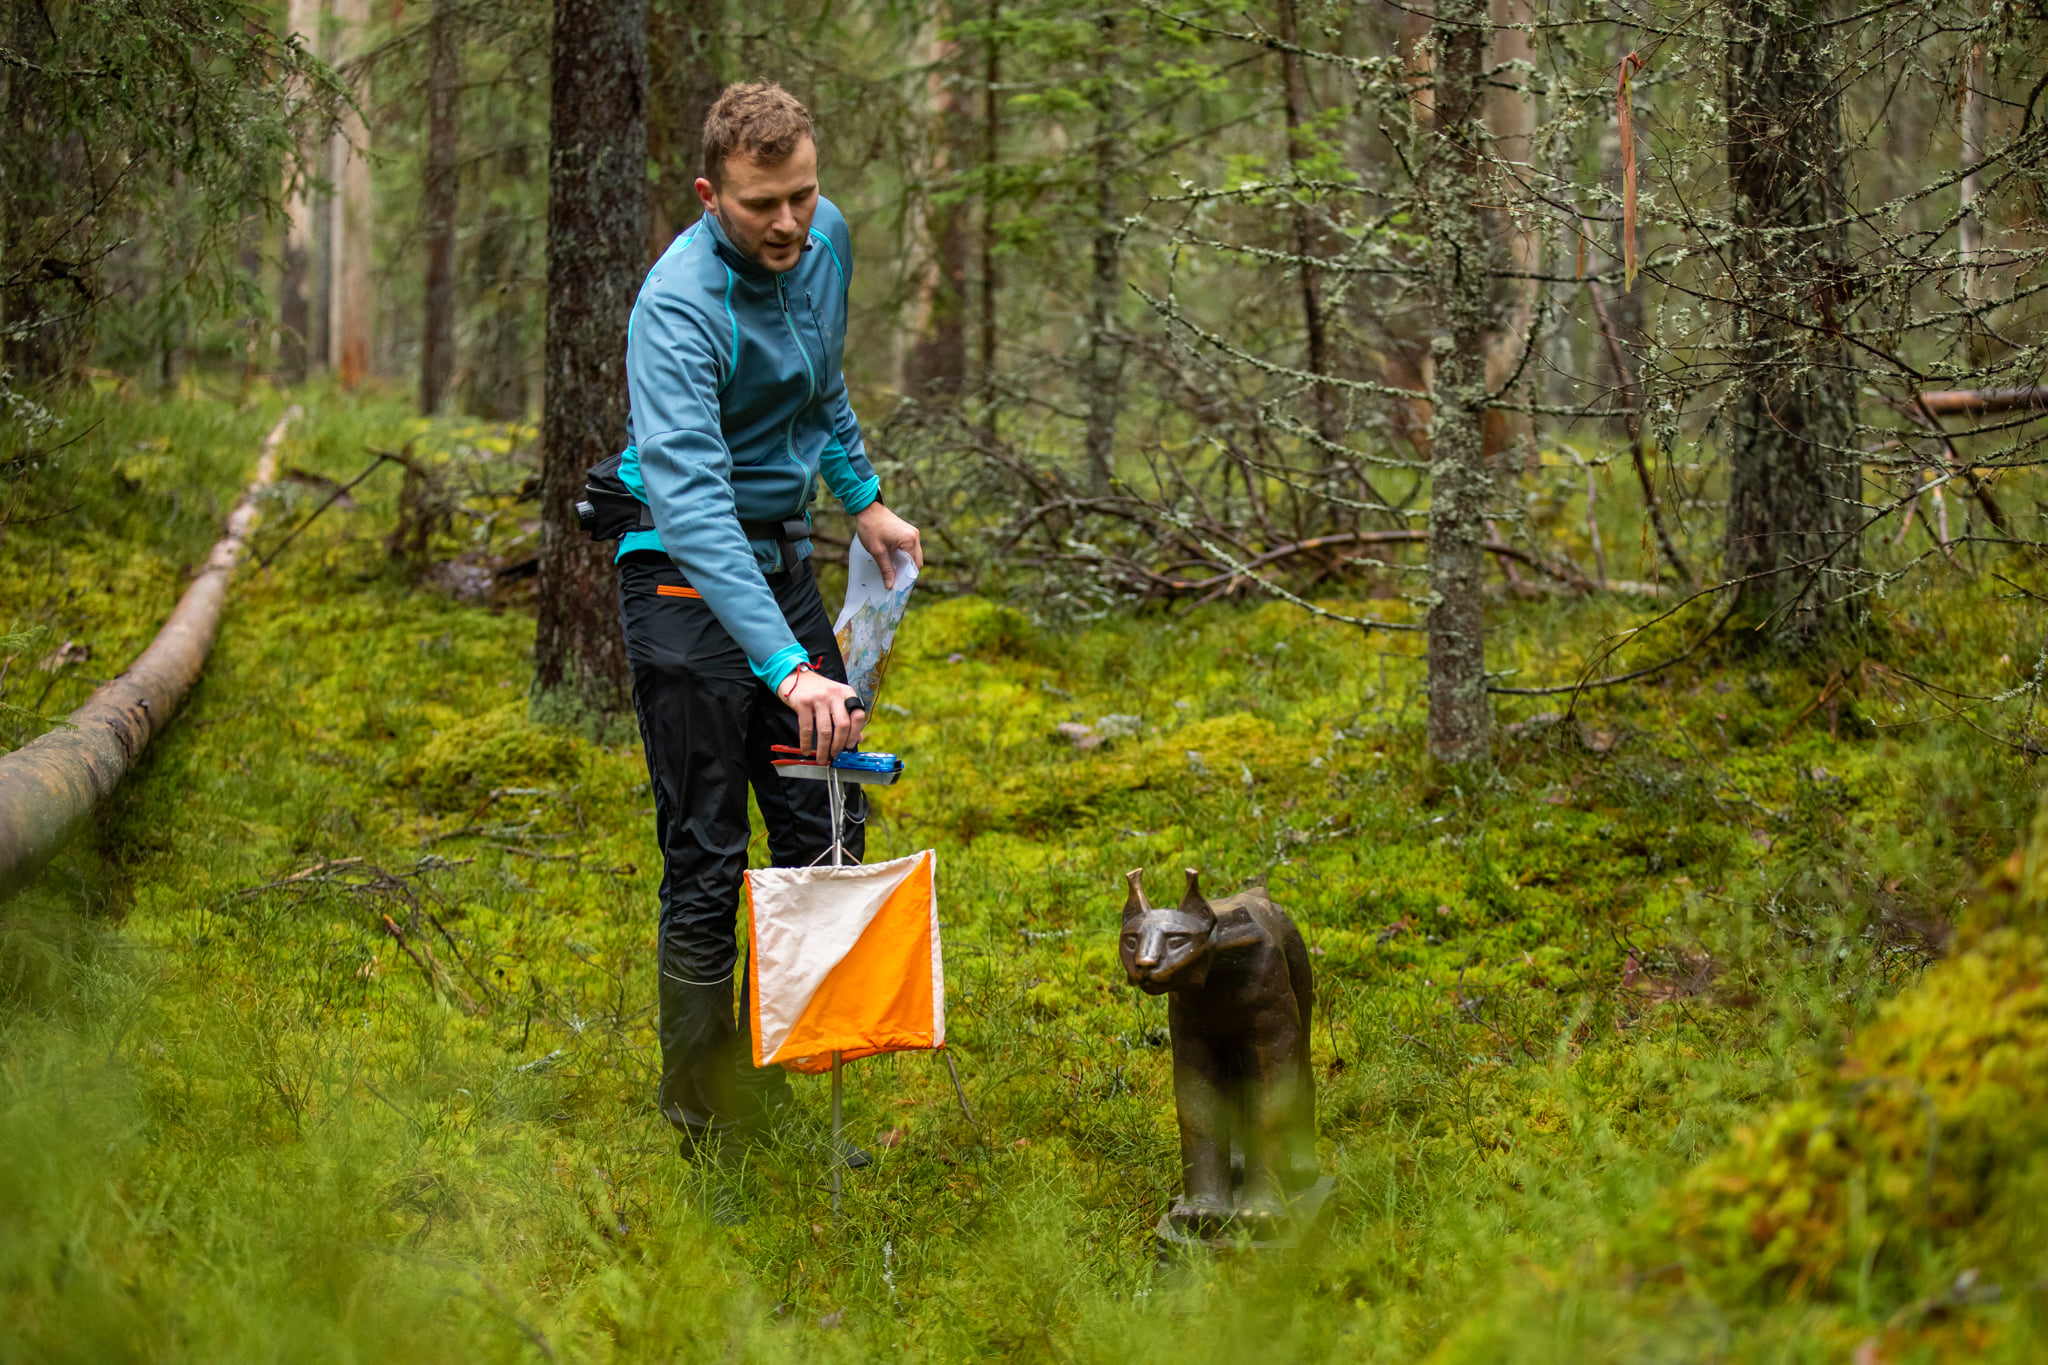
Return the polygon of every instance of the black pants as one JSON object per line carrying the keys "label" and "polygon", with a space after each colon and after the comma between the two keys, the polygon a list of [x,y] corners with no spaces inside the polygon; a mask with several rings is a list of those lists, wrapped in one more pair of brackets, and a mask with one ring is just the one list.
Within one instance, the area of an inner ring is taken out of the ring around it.
{"label": "black pants", "polygon": [[[798,720],[751,671],[746,656],[665,554],[638,551],[621,562],[621,609],[637,714],[653,790],[658,838],[663,856],[658,940],[662,1065],[658,1104],[673,1124],[695,1135],[760,1125],[790,1094],[780,1069],[754,1069],[748,1033],[735,1028],[736,918],[750,835],[748,787],[764,815],[773,866],[809,866],[830,851],[831,823],[825,783],[782,778],[772,764],[771,745],[798,743]],[[798,641],[824,675],[843,682],[846,673],[808,560],[766,579]],[[856,787],[848,792],[845,852],[856,861],[863,852],[862,806]]]}

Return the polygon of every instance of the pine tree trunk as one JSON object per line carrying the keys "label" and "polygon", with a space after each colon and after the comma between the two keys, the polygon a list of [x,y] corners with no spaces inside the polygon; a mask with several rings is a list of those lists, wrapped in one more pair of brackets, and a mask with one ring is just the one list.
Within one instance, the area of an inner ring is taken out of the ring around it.
{"label": "pine tree trunk", "polygon": [[[525,225],[502,215],[487,218],[479,230],[473,274],[481,287],[474,306],[478,316],[478,336],[469,364],[463,402],[466,412],[493,420],[514,421],[526,416],[528,349],[527,334],[529,290],[523,286],[527,238]],[[507,152],[500,174],[515,182],[528,173],[526,153],[516,148]]]}
{"label": "pine tree trunk", "polygon": [[984,180],[980,208],[979,269],[979,382],[992,405],[999,349],[998,302],[1000,283],[996,261],[998,234],[996,210],[995,173],[1001,154],[1000,44],[995,32],[1001,17],[1001,0],[989,0],[985,17],[990,31],[983,41],[983,79],[985,102],[981,155]]}
{"label": "pine tree trunk", "polygon": [[1428,261],[1429,296],[1434,316],[1429,526],[1431,603],[1427,617],[1429,753],[1440,762],[1465,764],[1488,757],[1490,712],[1485,682],[1482,543],[1489,480],[1485,446],[1488,336],[1497,327],[1480,155],[1490,29],[1487,0],[1438,0],[1431,38],[1434,49],[1434,130],[1422,174],[1422,196],[1431,225]]}
{"label": "pine tree trunk", "polygon": [[[373,217],[372,183],[369,159],[369,131],[361,115],[352,108],[344,114],[340,127],[330,255],[330,363],[345,389],[356,389],[368,375],[371,361],[374,300],[371,274]],[[333,0],[332,13],[339,27],[343,59],[359,54],[368,47],[369,0]],[[366,109],[371,105],[367,75],[358,75],[352,88],[357,108]]]}
{"label": "pine tree trunk", "polygon": [[64,75],[44,64],[57,41],[41,5],[19,3],[0,13],[0,27],[11,29],[3,106],[5,144],[0,150],[0,197],[5,219],[0,226],[0,340],[0,364],[15,387],[61,380],[84,358],[89,342],[89,309],[80,309],[77,289],[94,298],[100,288],[98,265],[87,266],[80,275],[60,263],[70,256],[75,232],[64,227],[64,187],[83,179],[80,141],[66,132],[54,107]]}
{"label": "pine tree trunk", "polygon": [[[1973,44],[1966,59],[1959,123],[1961,168],[1964,172],[1959,182],[1958,259],[1961,270],[1961,293],[1966,307],[1976,307],[1982,295],[1982,280],[1978,261],[1982,244],[1982,224],[1976,207],[1981,191],[1980,177],[1973,168],[1983,158],[1985,125],[1985,48],[1981,42]],[[1972,318],[1968,326],[1970,364],[1979,363],[1986,329],[1980,319]]]}
{"label": "pine tree trunk", "polygon": [[[335,198],[330,189],[317,189],[308,194],[312,223],[308,268],[309,295],[307,348],[310,367],[323,368],[328,365],[332,347],[334,313],[332,295],[333,274]],[[319,179],[331,188],[336,177],[344,144],[340,132],[331,132],[313,157]],[[332,60],[332,51],[322,51],[323,58]]]}
{"label": "pine tree trunk", "polygon": [[[1298,178],[1305,174],[1304,164],[1311,153],[1303,124],[1307,121],[1308,90],[1300,56],[1294,49],[1300,45],[1296,0],[1278,0],[1278,35],[1284,47],[1281,52],[1283,105],[1289,169]],[[1326,328],[1317,273],[1314,264],[1316,237],[1308,204],[1298,201],[1291,207],[1295,254],[1300,258],[1297,273],[1303,312],[1308,372],[1319,377],[1330,374]],[[1342,438],[1342,426],[1335,389],[1327,383],[1317,382],[1313,391],[1317,431],[1326,441],[1337,442]]]}
{"label": "pine tree trunk", "polygon": [[[308,277],[313,233],[311,196],[306,186],[311,167],[294,167],[287,173],[278,306],[279,332],[277,354],[279,376],[287,385],[303,382],[308,372],[308,350],[312,328],[308,290]],[[308,50],[318,52],[319,0],[288,0],[287,35],[297,35]]]}
{"label": "pine tree trunk", "polygon": [[[1498,71],[1487,84],[1485,115],[1493,158],[1497,161],[1485,202],[1505,206],[1494,211],[1495,235],[1506,243],[1504,266],[1534,275],[1541,266],[1540,218],[1534,213],[1514,214],[1514,206],[1530,204],[1534,156],[1535,100],[1524,87],[1530,74],[1519,69]],[[1497,391],[1520,370],[1523,382],[1533,377],[1534,365],[1524,364],[1540,286],[1535,279],[1519,279],[1506,283],[1507,308],[1488,340],[1488,384]],[[1531,35],[1519,26],[1535,19],[1533,0],[1493,0],[1494,27],[1489,62],[1495,68],[1532,59]],[[1487,414],[1486,443],[1490,457],[1520,451],[1522,465],[1535,467],[1535,422],[1530,415],[1496,408]]]}
{"label": "pine tree trunk", "polygon": [[[1099,495],[1109,492],[1114,479],[1114,444],[1117,424],[1123,352],[1117,325],[1122,292],[1119,229],[1116,211],[1116,184],[1120,131],[1115,120],[1115,105],[1106,67],[1097,73],[1103,87],[1097,97],[1097,121],[1094,151],[1094,223],[1091,235],[1092,268],[1088,293],[1088,338],[1083,377],[1086,398],[1085,455],[1092,490]],[[1113,40],[1112,20],[1104,19],[1102,39],[1105,54]]]}
{"label": "pine tree trunk", "polygon": [[963,45],[955,39],[935,37],[930,44],[931,64],[927,80],[930,158],[921,214],[924,266],[916,303],[912,345],[905,359],[902,390],[913,397],[957,396],[966,381],[965,335],[969,241],[967,204],[958,197],[940,203],[936,196],[972,157],[973,112],[964,88]]}
{"label": "pine tree trunk", "polygon": [[625,712],[628,704],[628,678],[609,554],[583,536],[571,511],[588,467],[622,447],[627,435],[628,401],[622,360],[631,305],[645,272],[647,29],[646,0],[556,0],[552,43],[545,388],[542,439],[542,517],[536,657],[538,700],[556,715],[593,723]]}
{"label": "pine tree trunk", "polygon": [[700,171],[703,123],[722,86],[724,0],[652,0],[649,11],[649,68],[648,137],[650,162],[659,170],[659,178],[649,188],[649,261],[659,258],[680,231],[695,222],[701,211],[693,184]]}
{"label": "pine tree trunk", "polygon": [[423,188],[423,215],[426,227],[426,261],[419,411],[427,417],[441,412],[455,368],[455,305],[454,250],[459,203],[458,152],[458,113],[462,58],[459,0],[436,0],[429,25],[428,114],[427,160]]}
{"label": "pine tree trunk", "polygon": [[[1648,279],[1639,273],[1635,279],[1609,291],[1606,301],[1608,317],[1622,361],[1629,367],[1624,373],[1604,347],[1599,362],[1606,381],[1626,403],[1634,390],[1635,376],[1645,338],[1644,309]],[[1618,205],[1624,192],[1623,155],[1618,118],[1608,131],[1612,138],[1603,137],[1601,183]],[[1626,227],[1615,213],[1603,259],[1597,250],[1591,251],[1585,273],[1596,275],[1624,268]],[[1630,420],[1624,418],[1613,421],[1614,430],[1626,432]],[[1640,130],[1632,128],[1639,158],[1643,151]],[[1583,228],[1590,240],[1594,229],[1589,222]]]}
{"label": "pine tree trunk", "polygon": [[1848,580],[1858,566],[1860,458],[1853,441],[1857,377],[1842,336],[1840,280],[1847,274],[1842,126],[1825,0],[1730,0],[1725,68],[1729,181],[1734,201],[1734,351],[1740,386],[1730,414],[1730,490],[1725,535],[1725,575],[1739,582],[1740,609],[1747,622],[1799,644],[1846,618]]}

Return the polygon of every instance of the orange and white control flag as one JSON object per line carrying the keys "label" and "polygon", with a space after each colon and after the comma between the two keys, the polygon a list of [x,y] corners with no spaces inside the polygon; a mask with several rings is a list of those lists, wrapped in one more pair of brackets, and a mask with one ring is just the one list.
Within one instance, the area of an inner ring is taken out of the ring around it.
{"label": "orange and white control flag", "polygon": [[753,869],[745,875],[750,931],[750,1011],[756,1066],[777,1064],[802,1072],[828,1071],[834,1050],[847,1060],[893,1051],[938,1048],[944,1044],[944,986],[936,902],[935,851],[928,850],[906,858],[865,866]]}

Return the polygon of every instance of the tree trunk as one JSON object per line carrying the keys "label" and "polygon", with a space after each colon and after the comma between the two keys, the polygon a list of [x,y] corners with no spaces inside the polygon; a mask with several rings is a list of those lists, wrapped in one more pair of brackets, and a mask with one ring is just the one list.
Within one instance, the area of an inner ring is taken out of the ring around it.
{"label": "tree trunk", "polygon": [[241,223],[238,253],[238,288],[251,307],[244,319],[244,369],[238,402],[245,402],[259,375],[260,342],[266,328],[262,274],[263,270],[263,218],[258,214],[250,211]]}
{"label": "tree trunk", "polygon": [[[529,317],[528,258],[531,242],[528,225],[515,214],[501,212],[480,214],[474,271],[480,289],[470,306],[480,325],[470,362],[464,369],[467,379],[463,401],[466,412],[493,420],[516,421],[526,416],[528,368],[531,360],[527,329]],[[523,146],[515,143],[501,155],[496,172],[497,183],[520,183],[530,175],[530,156]]]}
{"label": "tree trunk", "polygon": [[929,49],[931,61],[927,79],[930,157],[919,214],[924,262],[914,313],[913,342],[905,358],[902,391],[913,397],[958,396],[966,377],[965,330],[967,301],[968,207],[963,199],[949,195],[940,199],[973,155],[973,124],[971,104],[965,90],[964,47],[956,38],[933,37]]}
{"label": "tree trunk", "polygon": [[464,399],[465,411],[492,421],[516,421],[526,412],[525,365],[526,291],[516,286],[522,268],[513,250],[519,227],[500,221],[487,224],[482,230],[476,251],[476,273],[484,287],[478,343],[472,355]]}
{"label": "tree trunk", "polygon": [[989,0],[985,19],[989,30],[983,41],[985,108],[981,153],[983,180],[980,208],[979,268],[979,383],[992,404],[999,349],[998,316],[999,277],[995,259],[998,239],[996,203],[996,170],[1001,154],[1000,44],[996,34],[1001,17],[1001,0]]}
{"label": "tree trunk", "polygon": [[[311,197],[307,185],[311,167],[293,166],[287,170],[278,308],[279,331],[277,357],[279,376],[286,384],[303,383],[308,371],[308,348],[312,329],[308,291],[308,277],[313,230]],[[287,36],[297,35],[308,50],[318,53],[319,0],[288,0]]]}
{"label": "tree trunk", "polygon": [[[1616,366],[1613,352],[1604,357],[1608,380],[1617,392],[1632,391],[1645,338],[1644,313],[1647,278],[1639,273],[1633,281],[1627,281],[1607,295],[1608,320],[1627,372]],[[1618,118],[1610,129],[1612,139],[1603,137],[1601,179],[1614,204],[1620,204],[1624,189],[1623,154]],[[1587,274],[1598,274],[1624,267],[1626,226],[1615,213],[1603,260],[1597,255],[1588,263]],[[1642,148],[1641,131],[1632,128],[1639,156]],[[1628,419],[1615,419],[1615,425],[1626,430]],[[1592,227],[1587,223],[1584,228],[1590,240]]]}
{"label": "tree trunk", "polygon": [[647,0],[556,0],[552,38],[547,291],[542,470],[542,518],[536,658],[538,703],[555,714],[590,724],[624,713],[628,704],[628,676],[608,554],[582,534],[571,511],[588,467],[621,448],[627,436],[629,407],[622,359],[631,307],[646,268]]}
{"label": "tree trunk", "polygon": [[[368,375],[371,360],[374,299],[371,273],[373,214],[368,127],[354,107],[344,113],[338,135],[336,181],[330,249],[330,363],[345,389],[354,390]],[[332,14],[340,28],[341,55],[345,61],[368,48],[369,0],[332,0]],[[351,89],[358,109],[370,107],[368,75],[358,74]]]}
{"label": "tree trunk", "polygon": [[66,188],[87,178],[80,158],[85,144],[66,127],[60,112],[64,75],[45,64],[58,45],[44,6],[19,2],[0,14],[0,24],[12,29],[4,89],[5,145],[0,151],[0,197],[5,219],[0,231],[0,365],[15,386],[59,381],[71,375],[89,349],[91,306],[80,307],[81,296],[95,300],[101,295],[98,263],[70,263],[82,236],[66,202]]}
{"label": "tree trunk", "polygon": [[[1283,101],[1289,168],[1297,179],[1305,175],[1304,164],[1310,157],[1309,136],[1304,128],[1310,99],[1300,57],[1294,49],[1300,46],[1296,0],[1278,0],[1278,35],[1284,46],[1281,52]],[[1298,189],[1291,215],[1305,330],[1308,371],[1319,377],[1330,374],[1325,322],[1317,274],[1314,264],[1316,235],[1308,205],[1298,197],[1307,191]],[[1340,442],[1343,428],[1334,388],[1326,382],[1313,385],[1317,430],[1326,441]]]}
{"label": "tree trunk", "polygon": [[[330,188],[314,190],[308,195],[313,229],[307,276],[309,285],[307,353],[310,367],[326,368],[333,349],[333,276],[335,197]],[[339,132],[331,132],[313,158],[320,180],[331,187],[337,177],[344,140]]]}
{"label": "tree trunk", "polygon": [[428,133],[422,209],[425,222],[426,252],[419,410],[426,417],[442,411],[455,368],[455,312],[454,247],[459,207],[458,116],[462,62],[462,42],[459,0],[435,0],[428,35],[429,58],[427,82]]}
{"label": "tree trunk", "polygon": [[659,175],[649,186],[649,263],[665,252],[678,232],[695,222],[701,211],[693,182],[700,172],[703,121],[722,88],[724,0],[651,0],[649,11],[649,51],[650,95],[648,103],[649,158]]}
{"label": "tree trunk", "polygon": [[[1966,59],[1960,114],[1960,158],[1965,172],[1959,183],[1958,259],[1961,270],[1961,290],[1966,307],[1975,308],[1982,294],[1980,272],[1977,262],[1982,245],[1982,227],[1975,207],[1981,191],[1980,178],[1972,168],[1984,155],[1985,102],[1983,87],[1985,76],[1985,48],[1981,42],[1973,44]],[[1980,320],[1973,318],[1968,322],[1970,362],[1977,363],[1985,330]]]}
{"label": "tree trunk", "polygon": [[1849,581],[1858,564],[1860,457],[1853,444],[1857,379],[1842,337],[1847,242],[1843,225],[1843,135],[1825,0],[1730,0],[1726,82],[1728,176],[1734,200],[1734,351],[1740,387],[1729,416],[1731,470],[1723,571],[1739,584],[1741,612],[1752,623],[1798,644],[1846,618]]}
{"label": "tree trunk", "polygon": [[1429,217],[1428,288],[1434,321],[1429,516],[1431,604],[1427,615],[1428,751],[1437,761],[1460,764],[1482,761],[1489,755],[1489,707],[1485,681],[1483,589],[1485,508],[1490,485],[1485,448],[1488,336],[1497,328],[1480,152],[1491,24],[1487,0],[1438,0],[1432,31],[1434,54],[1434,131],[1421,174],[1422,207]]}
{"label": "tree trunk", "polygon": [[[1114,443],[1117,424],[1123,351],[1117,324],[1122,292],[1119,229],[1116,212],[1116,183],[1120,132],[1114,113],[1116,105],[1106,61],[1098,71],[1097,118],[1094,151],[1094,221],[1091,246],[1092,268],[1088,296],[1088,337],[1083,376],[1086,398],[1085,454],[1091,487],[1098,496],[1109,492],[1114,478]],[[1113,19],[1102,21],[1102,52],[1107,53],[1113,40]]]}
{"label": "tree trunk", "polygon": [[[1487,84],[1485,114],[1492,156],[1497,164],[1486,202],[1504,206],[1494,211],[1497,236],[1505,241],[1507,258],[1502,264],[1533,275],[1542,264],[1539,219],[1534,212],[1516,213],[1517,206],[1531,203],[1529,184],[1534,158],[1535,101],[1524,87],[1530,73],[1517,69],[1499,71]],[[1524,365],[1540,284],[1532,278],[1507,282],[1508,305],[1487,343],[1487,381],[1496,391],[1509,382],[1520,366],[1524,382],[1532,376],[1534,365]],[[1530,32],[1510,25],[1527,24],[1536,17],[1532,0],[1493,0],[1493,17],[1500,26],[1493,29],[1490,62],[1493,67],[1532,60]],[[1527,414],[1492,408],[1486,416],[1487,454],[1495,457],[1520,448],[1526,467],[1535,467],[1535,420]]]}

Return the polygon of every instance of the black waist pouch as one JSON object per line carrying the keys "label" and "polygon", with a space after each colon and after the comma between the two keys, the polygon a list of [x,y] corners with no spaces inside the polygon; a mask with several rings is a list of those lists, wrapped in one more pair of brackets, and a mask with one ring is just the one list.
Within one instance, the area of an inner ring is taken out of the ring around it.
{"label": "black waist pouch", "polygon": [[602,542],[617,540],[630,533],[654,529],[651,508],[634,495],[619,475],[625,451],[606,459],[587,471],[584,497],[576,503],[574,508],[580,527],[593,541]]}
{"label": "black waist pouch", "polygon": [[[624,482],[619,473],[626,451],[606,459],[587,471],[584,497],[573,506],[580,527],[594,542],[616,541],[631,533],[655,529],[650,506],[638,498]],[[748,539],[793,543],[808,539],[813,531],[807,514],[775,520],[740,519],[739,525]]]}

